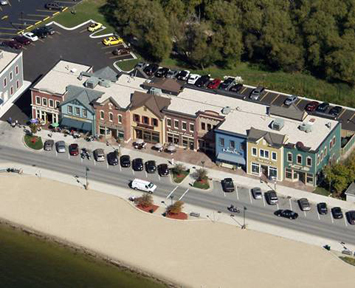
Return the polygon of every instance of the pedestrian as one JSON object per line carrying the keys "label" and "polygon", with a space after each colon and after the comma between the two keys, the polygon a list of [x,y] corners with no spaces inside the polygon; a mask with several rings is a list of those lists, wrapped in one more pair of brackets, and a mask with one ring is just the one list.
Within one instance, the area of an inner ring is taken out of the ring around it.
{"label": "pedestrian", "polygon": [[172,158],[171,163],[173,165],[175,165],[174,158]]}
{"label": "pedestrian", "polygon": [[12,124],[12,118],[10,116],[8,119],[8,123],[11,124]]}

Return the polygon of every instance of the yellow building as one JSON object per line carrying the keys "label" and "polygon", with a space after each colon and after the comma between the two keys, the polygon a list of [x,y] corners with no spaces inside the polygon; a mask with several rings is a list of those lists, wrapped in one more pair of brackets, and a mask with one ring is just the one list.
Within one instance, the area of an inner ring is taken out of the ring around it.
{"label": "yellow building", "polygon": [[283,160],[284,155],[283,146],[287,140],[287,136],[279,134],[273,133],[251,128],[248,133],[247,142],[247,173],[253,175],[261,177],[266,177],[267,179],[281,181],[283,180]]}

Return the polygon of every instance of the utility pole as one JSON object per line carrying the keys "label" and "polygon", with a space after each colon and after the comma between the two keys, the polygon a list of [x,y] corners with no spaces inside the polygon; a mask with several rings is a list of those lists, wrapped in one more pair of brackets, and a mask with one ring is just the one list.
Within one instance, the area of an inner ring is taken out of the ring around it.
{"label": "utility pole", "polygon": [[243,222],[242,229],[246,229],[245,218],[245,216],[247,208],[244,206],[243,209]]}
{"label": "utility pole", "polygon": [[86,180],[85,189],[88,190],[88,184],[89,186],[88,179],[88,173],[90,170],[87,166],[86,168]]}

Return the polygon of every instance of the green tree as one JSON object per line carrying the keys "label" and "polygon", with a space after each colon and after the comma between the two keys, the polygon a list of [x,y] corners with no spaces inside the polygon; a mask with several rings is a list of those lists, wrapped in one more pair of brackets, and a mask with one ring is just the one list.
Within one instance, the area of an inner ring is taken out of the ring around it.
{"label": "green tree", "polygon": [[186,172],[186,167],[182,164],[181,163],[177,163],[173,168],[173,173],[177,175],[181,175],[185,170]]}
{"label": "green tree", "polygon": [[208,173],[206,169],[202,168],[196,170],[196,175],[197,181],[201,181],[207,178]]}
{"label": "green tree", "polygon": [[151,195],[149,194],[144,194],[140,197],[135,199],[135,203],[139,206],[141,206],[143,208],[149,207],[153,205],[153,199]]}
{"label": "green tree", "polygon": [[184,202],[180,201],[177,201],[171,205],[167,207],[167,213],[170,214],[177,214],[181,213],[183,208]]}
{"label": "green tree", "polygon": [[31,133],[32,134],[36,134],[38,130],[37,124],[35,123],[31,123],[29,127],[30,127]]}

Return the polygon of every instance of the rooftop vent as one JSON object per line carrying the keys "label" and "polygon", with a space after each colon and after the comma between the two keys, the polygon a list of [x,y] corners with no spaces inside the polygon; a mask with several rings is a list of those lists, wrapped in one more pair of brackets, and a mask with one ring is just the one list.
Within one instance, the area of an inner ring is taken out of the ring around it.
{"label": "rooftop vent", "polygon": [[82,71],[78,77],[78,80],[82,80],[83,76],[90,77],[92,76],[92,73],[87,72],[83,71],[83,73]]}
{"label": "rooftop vent", "polygon": [[109,88],[111,85],[109,80],[100,80],[99,83],[99,85],[105,87],[105,88]]}
{"label": "rooftop vent", "polygon": [[73,74],[78,70],[75,68],[73,68],[69,71]]}
{"label": "rooftop vent", "polygon": [[91,77],[85,82],[84,86],[88,88],[94,89],[97,85],[99,83],[99,79],[95,77],[91,76],[93,77]]}
{"label": "rooftop vent", "polygon": [[157,96],[161,96],[162,94],[162,90],[154,87],[151,87],[149,91],[149,94],[152,94]]}
{"label": "rooftop vent", "polygon": [[271,125],[271,129],[279,131],[284,127],[284,120],[279,118],[276,118],[276,119],[272,121]]}
{"label": "rooftop vent", "polygon": [[231,112],[231,108],[228,106],[227,106],[222,109],[222,113],[223,115],[227,115]]}
{"label": "rooftop vent", "polygon": [[299,127],[300,130],[305,132],[308,133],[312,132],[313,128],[311,124],[307,123],[306,125],[306,123],[302,123]]}
{"label": "rooftop vent", "polygon": [[327,126],[330,130],[332,126],[331,122],[327,122],[326,124],[326,128]]}

